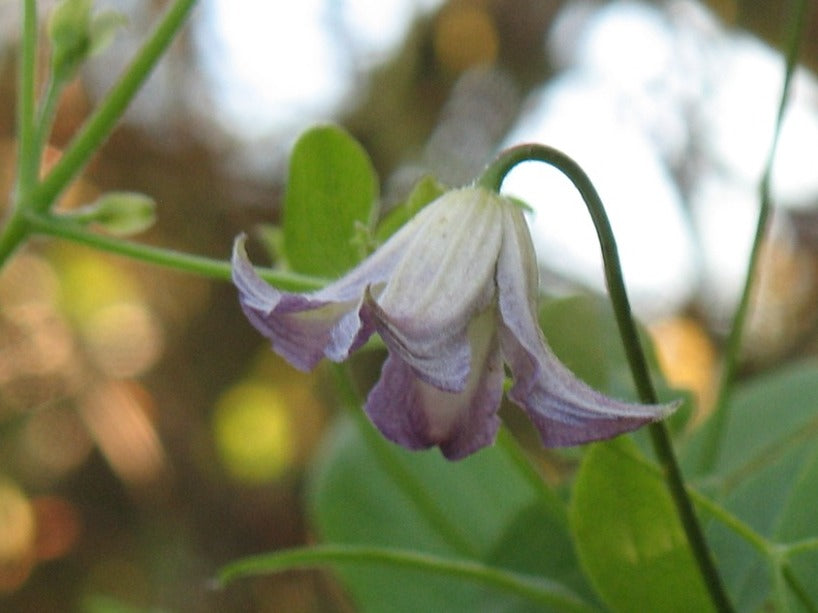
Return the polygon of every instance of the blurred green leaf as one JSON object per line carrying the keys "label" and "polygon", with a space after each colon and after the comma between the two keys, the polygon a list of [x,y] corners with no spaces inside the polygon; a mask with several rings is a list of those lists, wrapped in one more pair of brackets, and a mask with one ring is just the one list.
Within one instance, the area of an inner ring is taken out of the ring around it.
{"label": "blurred green leaf", "polygon": [[[807,361],[785,367],[775,372],[763,375],[736,387],[730,407],[731,413],[715,473],[722,476],[730,475],[731,480],[741,479],[742,475],[752,473],[753,467],[768,463],[775,455],[800,442],[814,441],[818,433],[818,362]],[[695,454],[698,441],[694,438],[685,450],[685,458]]]}
{"label": "blurred green leaf", "polygon": [[585,455],[576,480],[570,512],[571,525],[580,561],[603,600],[615,611],[703,612],[713,610],[707,591],[699,574],[669,492],[657,475],[642,463],[638,449],[628,437],[593,445]]}
{"label": "blurred green leaf", "polygon": [[[815,493],[818,489],[818,476],[813,473],[815,441],[818,434],[818,362],[808,361],[791,365],[736,386],[730,407],[731,412],[717,466],[705,482],[715,499],[731,512],[766,537],[773,539],[818,536],[818,523],[814,518]],[[769,561],[722,525],[713,522],[706,531],[736,605],[743,610],[758,610],[769,596],[772,584]],[[682,458],[686,466],[694,468],[702,440],[700,429],[684,447]],[[810,554],[795,560],[795,572],[808,580],[815,576],[817,557]]]}
{"label": "blurred green leaf", "polygon": [[[595,602],[595,595],[583,573],[574,554],[574,548],[569,531],[562,524],[560,530],[542,528],[554,525],[554,516],[538,502],[530,505],[519,512],[506,527],[505,531],[495,546],[489,557],[488,562],[499,567],[544,577],[554,578],[590,602]],[[541,610],[537,605],[526,603],[512,610],[516,613],[528,612],[535,613]]]}
{"label": "blurred green leaf", "polygon": [[[818,449],[812,449],[807,458],[803,463],[782,512],[779,516],[775,534],[779,541],[790,543],[818,537],[818,524],[816,513],[818,506]],[[795,556],[791,561],[793,571],[812,603],[818,603],[818,583],[815,579],[818,575],[818,549],[814,548],[810,551]]]}
{"label": "blurred green leaf", "polygon": [[[320,457],[310,485],[309,505],[314,524],[324,541],[343,544],[385,546],[483,562],[536,575],[545,567],[555,572],[547,577],[567,585],[569,575],[576,587],[577,569],[569,541],[564,505],[550,490],[537,490],[519,471],[503,447],[494,446],[457,463],[448,462],[436,451],[410,453],[386,442],[381,452],[369,446],[357,428],[346,420],[340,422],[329,444]],[[412,574],[389,568],[344,568],[339,571],[361,611],[394,612],[441,611],[453,612],[504,611],[527,604],[520,599],[446,577]],[[560,543],[559,549],[533,547],[514,558],[504,558],[505,548],[524,539],[518,521],[527,514],[538,522],[527,527],[531,543]]]}
{"label": "blurred green leaf", "polygon": [[351,268],[365,255],[355,240],[360,234],[359,226],[370,227],[374,219],[378,188],[377,177],[368,156],[360,144],[341,128],[333,125],[321,125],[308,130],[296,142],[291,155],[288,181],[284,204],[283,223],[284,247],[288,264],[296,272],[332,278],[339,276]]}
{"label": "blurred green leaf", "polygon": [[380,242],[385,241],[424,207],[445,193],[447,188],[431,176],[425,176],[416,184],[405,201],[389,211],[379,223],[375,232],[375,238]]}

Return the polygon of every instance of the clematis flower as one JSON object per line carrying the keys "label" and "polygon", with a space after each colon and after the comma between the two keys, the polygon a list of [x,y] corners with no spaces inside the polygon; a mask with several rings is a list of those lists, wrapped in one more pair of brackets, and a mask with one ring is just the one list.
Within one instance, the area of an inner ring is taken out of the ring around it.
{"label": "clematis flower", "polygon": [[621,402],[596,391],[574,376],[549,349],[537,321],[538,271],[530,235],[521,208],[497,193],[478,187],[468,187],[446,193],[426,207],[348,274],[318,291],[303,294],[280,291],[263,281],[255,272],[244,250],[244,236],[236,240],[233,256],[233,277],[244,313],[259,332],[272,341],[272,348],[298,369],[311,370],[323,357],[342,362],[377,331],[389,350],[379,380],[369,394],[364,409],[373,423],[389,439],[411,450],[437,446],[448,459],[460,459],[495,441],[506,364],[514,381],[507,396],[527,413],[547,447],[569,446],[612,437],[668,415],[676,405],[647,405]]}

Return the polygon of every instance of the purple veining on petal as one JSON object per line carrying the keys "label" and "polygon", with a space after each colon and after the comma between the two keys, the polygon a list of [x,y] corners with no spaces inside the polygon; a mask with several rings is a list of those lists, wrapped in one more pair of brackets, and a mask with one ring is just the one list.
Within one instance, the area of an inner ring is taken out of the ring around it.
{"label": "purple veining on petal", "polygon": [[537,322],[535,304],[537,272],[533,248],[522,214],[517,210],[508,207],[504,222],[503,243],[498,261],[497,278],[500,311],[501,315],[500,340],[504,357],[510,368],[515,382],[508,397],[525,410],[540,433],[544,446],[566,446],[608,438],[629,431],[666,416],[677,405],[649,405],[621,402],[606,396],[581,381],[562,364],[547,345]]}
{"label": "purple veining on petal", "polygon": [[493,274],[500,245],[501,227],[501,212],[496,203],[496,194],[477,188],[466,188],[450,192],[428,207],[427,222],[407,246],[405,255],[399,263],[381,295],[370,302],[379,333],[391,350],[411,366],[417,375],[430,384],[447,391],[460,391],[468,379],[470,356],[466,337],[468,324],[476,314],[486,308],[493,299],[495,288]]}
{"label": "purple veining on petal", "polygon": [[501,402],[504,374],[495,328],[495,311],[491,308],[474,320],[468,329],[472,350],[472,370],[464,390],[457,393],[447,392],[428,384],[416,376],[411,366],[394,354],[390,354],[385,364],[379,381],[370,393],[366,405],[366,410],[372,421],[387,438],[410,449],[419,449],[437,445],[448,459],[460,459],[493,442],[500,422],[496,414]]}
{"label": "purple veining on petal", "polygon": [[255,271],[244,250],[244,237],[240,235],[235,242],[232,261],[234,284],[238,287],[240,304],[248,319],[255,328],[272,342],[273,349],[293,365],[302,370],[311,370],[324,356],[337,361],[342,360],[365,342],[374,331],[374,325],[362,299],[363,290],[371,283],[383,284],[394,266],[400,250],[394,249],[379,253],[380,257],[373,257],[352,273],[314,293],[301,294],[279,291],[262,280]]}

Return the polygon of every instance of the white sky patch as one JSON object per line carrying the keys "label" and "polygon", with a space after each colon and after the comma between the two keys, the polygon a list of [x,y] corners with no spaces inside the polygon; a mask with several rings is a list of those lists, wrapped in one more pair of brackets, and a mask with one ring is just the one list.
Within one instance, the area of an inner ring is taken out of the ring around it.
{"label": "white sky patch", "polygon": [[215,107],[223,123],[243,135],[258,135],[270,131],[279,124],[286,124],[320,116],[327,113],[343,94],[346,76],[329,40],[321,34],[317,24],[323,0],[303,0],[297,3],[250,0],[209,0],[203,3],[200,44],[205,69],[214,83]]}
{"label": "white sky patch", "polygon": [[[550,85],[538,108],[516,127],[508,142],[533,141],[549,144],[565,152],[581,165],[593,182],[603,201],[616,237],[624,274],[636,309],[656,315],[675,310],[689,296],[695,281],[695,252],[691,235],[680,207],[680,197],[650,142],[635,128],[622,120],[608,95],[593,83],[568,77]],[[580,280],[602,291],[605,287],[599,244],[591,220],[578,192],[566,178],[539,163],[514,170],[504,185],[504,191],[520,197],[533,206],[536,212],[531,222],[539,257],[551,268]]]}
{"label": "white sky patch", "polygon": [[[782,55],[748,36],[726,32],[694,2],[678,0],[664,14],[652,5],[633,1],[613,2],[593,12],[587,6],[557,21],[548,46],[571,39],[559,57],[565,71],[536,94],[531,110],[521,120],[505,144],[534,140],[558,147],[576,159],[591,177],[605,203],[617,239],[624,272],[636,308],[644,315],[662,315],[690,300],[694,291],[710,292],[720,308],[731,310],[741,288],[758,210],[758,183],[769,151],[784,71]],[[604,290],[598,244],[582,202],[569,183],[546,178],[542,168],[522,169],[507,181],[507,189],[531,202],[539,214],[531,221],[541,259],[551,268]],[[813,167],[818,155],[818,116],[815,111],[818,90],[813,77],[799,70],[780,139],[773,178],[774,194],[781,203],[797,204],[818,197],[818,176]],[[687,161],[689,139],[705,136],[703,158],[696,164],[688,217],[667,163]]]}
{"label": "white sky patch", "polygon": [[281,2],[266,0],[203,0],[197,39],[206,73],[213,84],[214,111],[227,130],[245,138],[257,137],[275,131],[300,129],[308,124],[328,117],[359,85],[357,72],[383,60],[404,35],[415,13],[439,4],[440,0],[392,0],[380,2],[376,0],[301,0],[297,2]]}

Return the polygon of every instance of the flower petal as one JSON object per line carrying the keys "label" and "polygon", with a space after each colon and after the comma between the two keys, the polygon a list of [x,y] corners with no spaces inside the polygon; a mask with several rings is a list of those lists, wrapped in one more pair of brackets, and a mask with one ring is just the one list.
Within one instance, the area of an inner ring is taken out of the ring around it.
{"label": "flower petal", "polygon": [[493,442],[500,422],[496,414],[501,401],[504,374],[495,328],[495,309],[489,309],[475,319],[469,327],[469,338],[471,342],[471,372],[462,392],[449,392],[438,389],[417,377],[412,367],[398,355],[391,352],[384,365],[380,379],[369,395],[365,409],[371,420],[387,438],[409,449],[421,449],[438,445],[444,456],[451,460],[460,459]]}
{"label": "flower petal", "polygon": [[293,365],[302,370],[311,370],[323,356],[340,362],[367,340],[374,330],[374,325],[363,302],[363,295],[367,286],[379,291],[391,273],[412,235],[406,225],[377,251],[342,278],[315,292],[300,294],[281,291],[271,286],[258,276],[247,256],[244,246],[246,237],[242,234],[235,240],[232,261],[232,279],[239,291],[240,304],[252,325],[262,334],[272,341],[273,349]]}
{"label": "flower petal", "polygon": [[536,302],[538,275],[533,246],[523,215],[517,208],[507,207],[503,220],[503,238],[497,270],[499,305],[501,315],[500,340],[503,354],[514,379],[514,384],[508,394],[509,398],[524,409],[538,430],[544,445],[551,447],[574,445],[613,437],[664,417],[676,408],[678,404],[650,405],[621,402],[596,391],[580,380],[563,365],[547,345],[536,318]]}
{"label": "flower petal", "polygon": [[423,210],[427,215],[381,294],[370,304],[378,331],[390,349],[412,368],[421,379],[438,388],[450,391],[461,391],[469,378],[470,357],[467,340],[467,328],[474,315],[487,307],[494,297],[494,274],[501,236],[501,208],[498,204],[499,196],[481,188],[466,188],[449,192]]}

